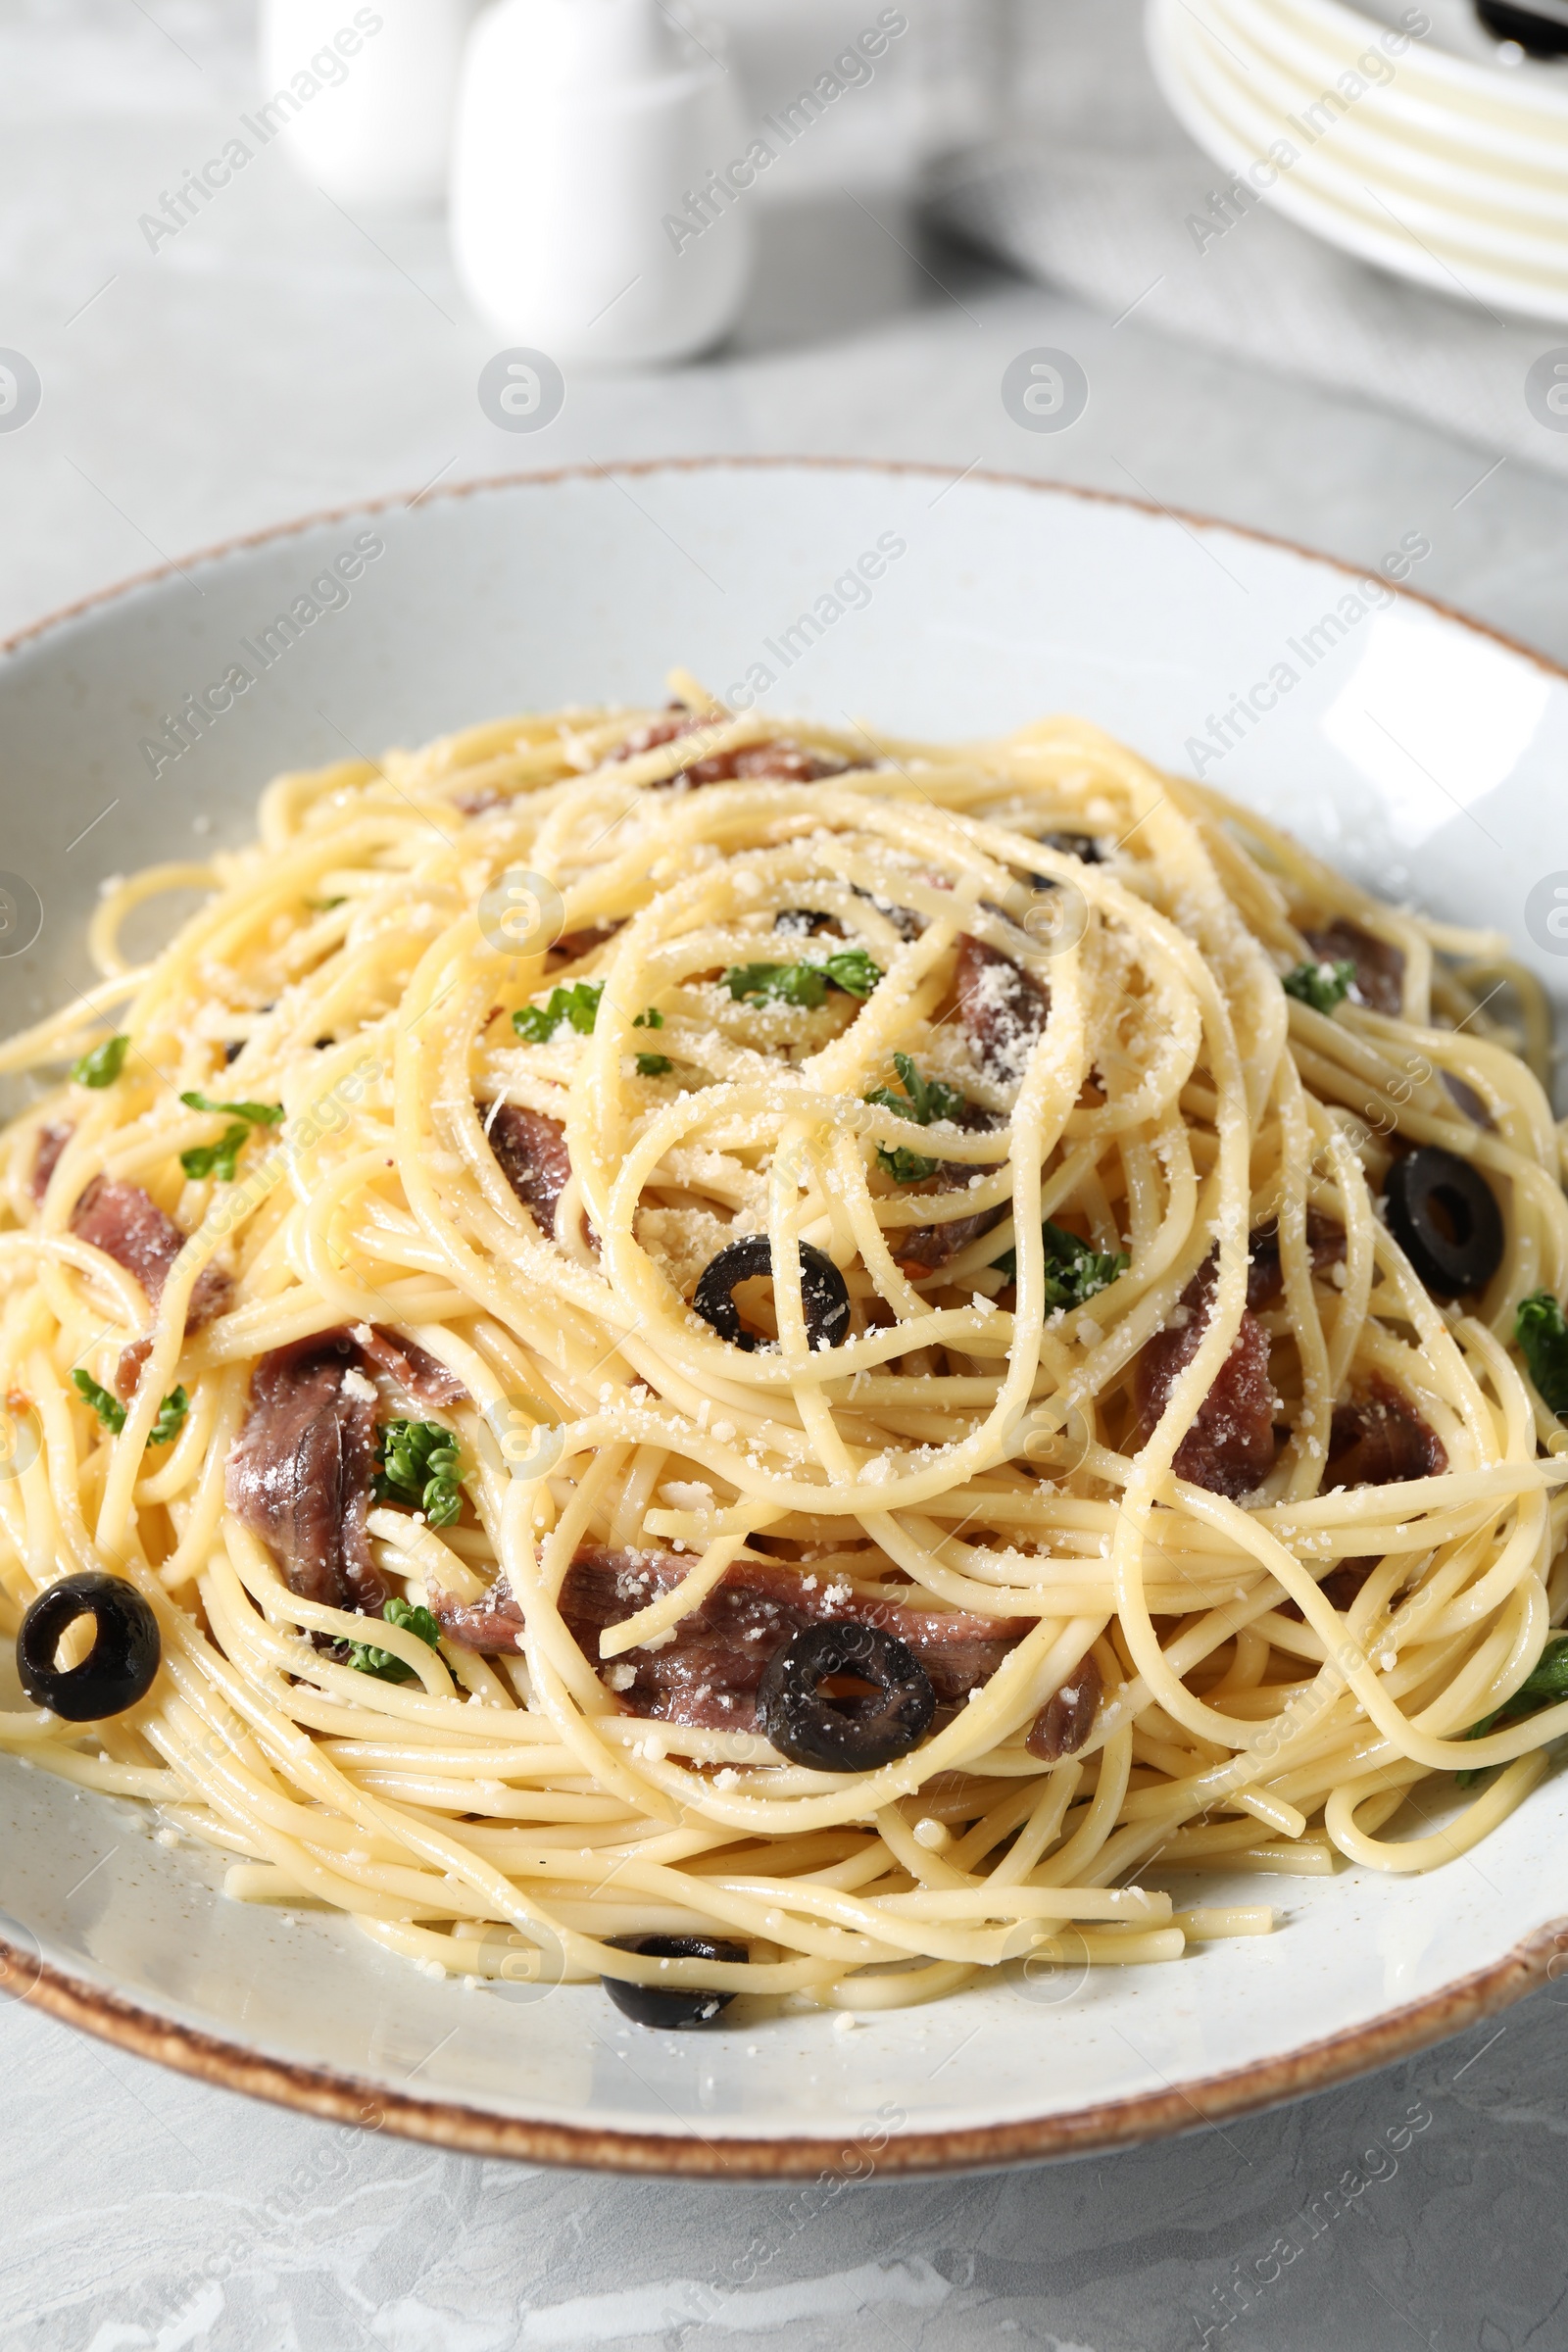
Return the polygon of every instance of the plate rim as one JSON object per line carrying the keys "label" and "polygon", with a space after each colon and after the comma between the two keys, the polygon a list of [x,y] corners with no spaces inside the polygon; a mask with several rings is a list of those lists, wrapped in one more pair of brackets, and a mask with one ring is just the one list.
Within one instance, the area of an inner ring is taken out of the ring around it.
{"label": "plate rim", "polygon": [[615,2174],[742,2181],[822,2178],[926,2177],[996,2170],[1118,2151],[1205,2130],[1323,2091],[1415,2054],[1507,2007],[1547,1983],[1558,1983],[1568,1944],[1568,1917],[1539,1926],[1494,1962],[1404,2007],[1270,2059],[1054,2116],[892,2135],[873,2156],[853,2129],[830,2136],[703,2137],[691,2132],[662,2133],[500,2115],[457,2101],[422,2101],[370,2081],[252,2050],[92,1985],[0,1939],[0,1983],[14,1972],[31,1981],[14,1997],[125,2051],[186,2076],[314,2117],[475,2156]]}
{"label": "plate rim", "polygon": [[[291,538],[323,525],[494,492],[577,481],[592,484],[607,478],[727,469],[762,472],[797,469],[909,475],[958,486],[962,481],[1068,498],[1159,517],[1190,529],[1219,532],[1324,565],[1352,581],[1371,575],[1372,565],[1358,565],[1284,534],[1109,488],[976,466],[956,471],[929,461],[831,455],[701,453],[504,471],[412,492],[394,491],[319,509],[205,546],[87,593],[0,638],[0,657],[14,656],[52,632],[144,588],[185,575],[193,567]],[[1430,611],[1533,664],[1557,682],[1568,686],[1568,665],[1462,609],[1412,585],[1378,575],[1392,594]],[[1494,445],[1477,439],[1472,446],[1489,450]]]}
{"label": "plate rim", "polygon": [[[74,1976],[0,1937],[0,1986],[18,1984],[14,1997],[130,2053],[201,2081],[309,2115],[482,2157],[621,2174],[749,2181],[842,2174],[853,2160],[858,2179],[869,2153],[848,2134],[706,2138],[500,2115],[463,2102],[420,2100],[364,2079],[254,2050]],[[1496,1959],[1416,2001],[1288,2052],[1152,2091],[1002,2125],[950,2128],[892,2136],[868,2163],[867,2177],[927,2176],[973,2172],[1113,2151],[1205,2128],[1315,2093],[1411,2055],[1506,2007],[1558,1976],[1568,1950],[1567,1915],[1539,1926]],[[977,467],[958,474],[932,462],[849,457],[709,453],[505,472],[423,490],[346,502],[228,538],[83,596],[0,640],[6,658],[133,593],[216,562],[335,522],[446,500],[624,475],[802,469],[905,475],[1068,497],[1245,539],[1325,566],[1353,582],[1369,570],[1278,534],[1104,488]],[[1513,654],[1567,687],[1568,667],[1457,608],[1404,583],[1387,581],[1391,592]]]}

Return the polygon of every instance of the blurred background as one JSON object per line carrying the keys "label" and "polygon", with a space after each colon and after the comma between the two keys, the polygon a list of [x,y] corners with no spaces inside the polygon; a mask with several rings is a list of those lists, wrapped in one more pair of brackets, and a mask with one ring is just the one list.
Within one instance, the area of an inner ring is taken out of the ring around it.
{"label": "blurred background", "polygon": [[[1560,660],[1568,640],[1568,6],[1271,0],[718,0],[691,20],[652,0],[0,0],[0,634],[191,551],[314,511],[392,495],[412,501],[484,475],[692,453],[829,453],[1048,477],[1234,520],[1367,564],[1413,531],[1431,541],[1419,585]],[[574,2180],[342,2132],[172,2077],[9,2004],[0,2103],[9,2241],[0,2336],[32,2352],[299,2351],[508,2352],[514,2345],[866,2346],[1025,2341],[1068,2352],[1404,2341],[1502,2352],[1562,2342],[1559,2160],[1568,2062],[1550,1991],[1417,2061],[1278,2114],[1112,2160],[984,2180],[849,2190],[778,2252],[762,2285],[716,2308],[694,2288],[778,2217],[780,2190]],[[1232,2256],[1327,2184],[1414,2099],[1438,2120],[1413,2158],[1227,2335]]]}
{"label": "blurred background", "polygon": [[[0,628],[11,629],[131,571],[317,507],[512,470],[694,451],[831,451],[1046,474],[1251,523],[1363,562],[1417,527],[1434,541],[1423,585],[1545,649],[1567,652],[1568,410],[1551,406],[1568,344],[1568,68],[1547,51],[1565,14],[1371,0],[718,0],[687,33],[661,0],[269,1],[84,0],[0,0],[0,346],[22,364],[0,386],[0,488],[10,559],[0,579]],[[1002,396],[1008,364],[1038,347],[1065,351],[1085,374],[1084,404],[1019,416]],[[540,349],[563,369],[560,409],[503,412],[485,367],[514,348]],[[712,172],[762,138],[776,152],[746,187],[682,214],[682,154]],[[625,122],[671,76],[684,87],[661,165]],[[456,122],[463,238],[442,199]],[[641,357],[660,321],[678,347],[654,366]],[[573,60],[563,43],[588,12],[596,38]],[[489,44],[463,96],[463,50]],[[1267,158],[1283,136],[1298,153],[1284,171]],[[582,289],[610,289],[597,321]]]}

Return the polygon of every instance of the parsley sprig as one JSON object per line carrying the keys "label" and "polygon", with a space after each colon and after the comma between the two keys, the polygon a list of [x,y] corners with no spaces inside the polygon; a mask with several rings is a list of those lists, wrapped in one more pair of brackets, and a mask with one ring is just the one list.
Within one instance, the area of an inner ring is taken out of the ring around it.
{"label": "parsley sprig", "polygon": [[[1468,1730],[1464,1736],[1468,1740],[1483,1738],[1500,1723],[1504,1726],[1524,1719],[1568,1698],[1568,1635],[1550,1636],[1540,1659],[1518,1690],[1500,1706]],[[1456,1775],[1456,1785],[1463,1789],[1473,1786],[1483,1778],[1485,1767],[1460,1771]]]}
{"label": "parsley sprig", "polygon": [[122,1431],[126,1417],[126,1407],[83,1370],[77,1369],[72,1374],[73,1382],[79,1394],[106,1426],[117,1436]]}
{"label": "parsley sprig", "polygon": [[180,1095],[180,1101],[185,1106],[199,1111],[220,1115],[255,1125],[276,1125],[284,1119],[285,1111],[282,1102],[225,1102],[213,1100],[196,1091],[187,1091]]}
{"label": "parsley sprig", "polygon": [[583,1036],[593,1033],[604,989],[603,982],[579,981],[568,987],[556,987],[545,1005],[528,1005],[515,1009],[512,1015],[514,1032],[526,1042],[540,1045],[549,1042],[564,1023]]}
{"label": "parsley sprig", "polygon": [[[668,1073],[674,1066],[670,1056],[656,1052],[639,1052],[635,1058],[637,1073],[646,1079]],[[662,1013],[656,1007],[649,1007],[635,1017],[632,1027],[658,1030],[664,1026]]]}
{"label": "parsley sprig", "polygon": [[149,1446],[159,1446],[172,1444],[180,1432],[188,1410],[189,1400],[183,1386],[178,1387],[163,1399],[148,1440]]}
{"label": "parsley sprig", "polygon": [[[83,1370],[77,1369],[71,1375],[76,1390],[104,1425],[117,1435],[123,1431],[128,1409]],[[162,1401],[147,1443],[150,1447],[172,1445],[178,1436],[188,1411],[189,1399],[183,1386],[178,1386]]]}
{"label": "parsley sprig", "polygon": [[852,948],[831,954],[823,962],[758,963],[728,967],[722,978],[734,1001],[777,1002],[805,1009],[820,1007],[830,985],[859,1000],[867,999],[883,977],[882,969],[863,949]]}
{"label": "parsley sprig", "polygon": [[180,1164],[187,1177],[197,1181],[214,1175],[222,1182],[235,1181],[237,1157],[252,1133],[251,1125],[241,1120],[230,1125],[220,1140],[212,1145],[192,1147],[180,1152]]}
{"label": "parsley sprig", "polygon": [[1348,960],[1304,961],[1283,976],[1282,986],[1287,994],[1323,1015],[1330,1015],[1349,993],[1356,980],[1356,966]]}
{"label": "parsley sprig", "polygon": [[[515,1033],[526,1042],[534,1044],[547,1044],[564,1024],[581,1035],[593,1034],[605,986],[604,982],[578,981],[567,987],[556,987],[545,1004],[519,1007],[511,1015]],[[663,1016],[656,1007],[650,1007],[635,1017],[632,1026],[639,1028],[662,1028]]]}
{"label": "parsley sprig", "polygon": [[[1046,1219],[1042,1227],[1046,1257],[1045,1290],[1047,1303],[1053,1307],[1071,1308],[1080,1306],[1112,1284],[1131,1262],[1126,1253],[1098,1252],[1087,1243]],[[992,1263],[1012,1283],[1017,1279],[1017,1253],[1015,1246]]]}
{"label": "parsley sprig", "polygon": [[105,1089],[116,1082],[122,1073],[130,1042],[128,1035],[117,1035],[105,1040],[78,1058],[72,1066],[70,1074],[74,1081],[95,1090]]}
{"label": "parsley sprig", "polygon": [[1535,1387],[1549,1410],[1560,1418],[1568,1417],[1568,1321],[1554,1294],[1544,1290],[1525,1298],[1517,1310],[1515,1336]]}
{"label": "parsley sprig", "polygon": [[[904,1091],[902,1095],[887,1087],[871,1090],[863,1099],[869,1103],[882,1106],[924,1128],[936,1121],[957,1121],[967,1104],[962,1093],[939,1080],[925,1079],[909,1055],[898,1052],[893,1058]],[[922,1181],[936,1172],[940,1162],[903,1147],[893,1149],[877,1146],[877,1164],[901,1185]]]}
{"label": "parsley sprig", "polygon": [[428,1527],[439,1529],[454,1523],[461,1513],[462,1492],[459,1477],[460,1452],[457,1438],[441,1425],[423,1421],[392,1420],[378,1430],[377,1459],[372,1483],[375,1500],[422,1510]]}
{"label": "parsley sprig", "polygon": [[937,1160],[903,1147],[887,1148],[879,1145],[876,1149],[877,1163],[897,1184],[906,1185],[921,1183],[936,1173],[940,1164]]}
{"label": "parsley sprig", "polygon": [[179,1099],[187,1108],[227,1117],[231,1122],[217,1143],[189,1148],[179,1155],[186,1176],[197,1181],[214,1175],[223,1182],[235,1181],[237,1157],[254,1127],[277,1125],[285,1118],[284,1104],[247,1101],[225,1102],[214,1100],[195,1090],[182,1092]]}
{"label": "parsley sprig", "polygon": [[[376,1645],[357,1642],[349,1645],[348,1664],[354,1669],[393,1684],[416,1683],[419,1678],[414,1669],[398,1656]],[[432,1613],[421,1605],[410,1603],[400,1596],[393,1596],[384,1604],[381,1614],[384,1621],[412,1634],[434,1649],[438,1646],[439,1628]]]}

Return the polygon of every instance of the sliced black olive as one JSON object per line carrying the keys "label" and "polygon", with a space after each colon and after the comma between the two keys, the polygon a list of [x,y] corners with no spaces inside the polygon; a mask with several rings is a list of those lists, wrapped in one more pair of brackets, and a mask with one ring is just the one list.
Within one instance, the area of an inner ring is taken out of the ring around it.
{"label": "sliced black olive", "polygon": [[[154,1610],[132,1586],[117,1576],[88,1572],[62,1579],[34,1600],[24,1617],[16,1647],[18,1674],[29,1699],[72,1722],[100,1721],[120,1714],[143,1699],[158,1675],[162,1642]],[[79,1665],[62,1672],[54,1663],[61,1638],[72,1624],[89,1614],[95,1622],[93,1648]]]}
{"label": "sliced black olive", "polygon": [[1530,56],[1543,59],[1559,56],[1568,51],[1568,24],[1524,5],[1510,5],[1507,0],[1476,0],[1476,12],[1482,23],[1499,41],[1513,41]]}
{"label": "sliced black olive", "polygon": [[[907,1643],[880,1629],[851,1621],[818,1624],[801,1630],[770,1658],[758,1691],[757,1718],[766,1738],[790,1762],[819,1770],[844,1773],[876,1769],[908,1753],[923,1738],[932,1721],[936,1698],[931,1681]],[[868,1693],[828,1695],[822,1686],[838,1677],[872,1685]]]}
{"label": "sliced black olive", "polygon": [[1100,839],[1095,836],[1079,832],[1063,830],[1049,832],[1039,837],[1044,845],[1063,855],[1075,857],[1088,865],[1105,862]]}
{"label": "sliced black olive", "polygon": [[838,931],[840,927],[834,915],[821,910],[803,908],[784,908],[775,915],[773,927],[775,931],[797,936],[814,936],[827,931]]}
{"label": "sliced black olive", "polygon": [[[743,1327],[731,1294],[741,1281],[772,1274],[771,1246],[766,1235],[753,1235],[725,1247],[700,1276],[692,1300],[695,1310],[721,1338],[749,1352],[767,1345]],[[811,1245],[800,1243],[802,1298],[808,1344],[813,1349],[840,1345],[848,1333],[851,1310],[845,1278],[831,1259]]]}
{"label": "sliced black olive", "polygon": [[243,1041],[230,1041],[224,1045],[224,1060],[226,1065],[230,1065],[236,1060],[243,1050]]}
{"label": "sliced black olive", "polygon": [[1443,1148],[1427,1146],[1415,1150],[1393,1164],[1386,1189],[1387,1224],[1424,1286],[1438,1298],[1449,1298],[1484,1289],[1497,1271],[1505,1250],[1503,1219],[1489,1183],[1473,1164]]}
{"label": "sliced black olive", "polygon": [[[701,1987],[664,1987],[636,1984],[605,1975],[601,1980],[604,1990],[622,2013],[644,2027],[680,2031],[710,2025],[735,1996],[732,1992]],[[647,1935],[610,1937],[611,1944],[641,1956],[673,1960],[695,1959],[724,1965],[744,1965],[750,1957],[747,1947],[740,1943],[689,1936]]]}
{"label": "sliced black olive", "polygon": [[1483,1098],[1468,1083],[1451,1071],[1446,1070],[1440,1073],[1446,1091],[1462,1113],[1475,1124],[1493,1133],[1496,1132],[1495,1124]]}
{"label": "sliced black olive", "polygon": [[852,885],[856,896],[866,900],[890,922],[902,938],[907,941],[918,937],[926,926],[927,918],[909,908],[898,906],[858,885]]}

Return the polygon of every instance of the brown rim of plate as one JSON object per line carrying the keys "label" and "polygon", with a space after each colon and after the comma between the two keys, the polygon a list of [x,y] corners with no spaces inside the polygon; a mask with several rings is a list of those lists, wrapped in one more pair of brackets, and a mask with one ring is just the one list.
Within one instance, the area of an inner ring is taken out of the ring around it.
{"label": "brown rim of plate", "polygon": [[1282,2055],[1227,2072],[1061,2114],[998,2126],[892,2134],[879,2146],[853,2129],[830,2137],[719,2138],[604,2129],[502,2116],[452,2102],[416,2099],[375,2082],[248,2051],[193,2027],[154,2015],[113,1992],[83,1983],[0,1941],[0,1974],[25,1974],[33,1980],[19,1998],[125,2050],[200,2080],[320,2118],[485,2157],[620,2173],[742,2181],[831,2175],[846,2179],[971,2172],[1116,2150],[1222,2124],[1336,2085],[1446,2039],[1562,1975],[1568,1964],[1567,1919],[1540,1927],[1494,1963],[1401,2010]]}
{"label": "brown rim of plate", "polygon": [[[22,1997],[62,2021],[180,2073],[312,2115],[480,2156],[624,2173],[743,2181],[829,2174],[853,2179],[966,2172],[1113,2150],[1214,2125],[1331,2087],[1448,2037],[1568,1971],[1568,1918],[1541,1926],[1492,1964],[1402,2009],[1279,2056],[1161,2090],[1007,2125],[899,2134],[874,2151],[855,2137],[709,2138],[609,2130],[502,2116],[452,2102],[418,2100],[378,2084],[252,2051],[183,2023],[159,2016],[0,1941],[0,1983],[15,1968],[32,1980]],[[1121,508],[1277,548],[1354,579],[1376,576],[1391,593],[1433,611],[1568,684],[1568,669],[1524,644],[1419,591],[1276,535],[1106,490],[978,469],[962,474],[918,462],[826,458],[705,456],[511,473],[329,509],[224,542],[85,597],[0,642],[0,654],[13,654],[62,625],[195,565],[294,536],[326,523],[495,491],[632,475],[717,470],[841,470],[979,483]]]}
{"label": "brown rim of plate", "polygon": [[169,562],[77,599],[0,641],[0,655],[14,654],[47,633],[141,588],[185,575],[191,567],[297,536],[326,524],[502,490],[545,487],[571,481],[593,483],[615,477],[721,470],[764,472],[793,469],[875,473],[942,481],[951,489],[967,482],[1072,499],[1158,516],[1189,530],[1215,531],[1284,552],[1343,574],[1350,582],[1374,576],[1392,594],[1433,612],[1524,660],[1555,679],[1568,684],[1568,666],[1451,605],[1380,572],[1371,564],[1358,566],[1279,534],[1108,489],[973,467],[957,472],[923,461],[779,455],[733,456],[706,455],[573,465],[549,469],[489,475],[410,494],[396,493],[323,509],[197,550],[178,563]]}

